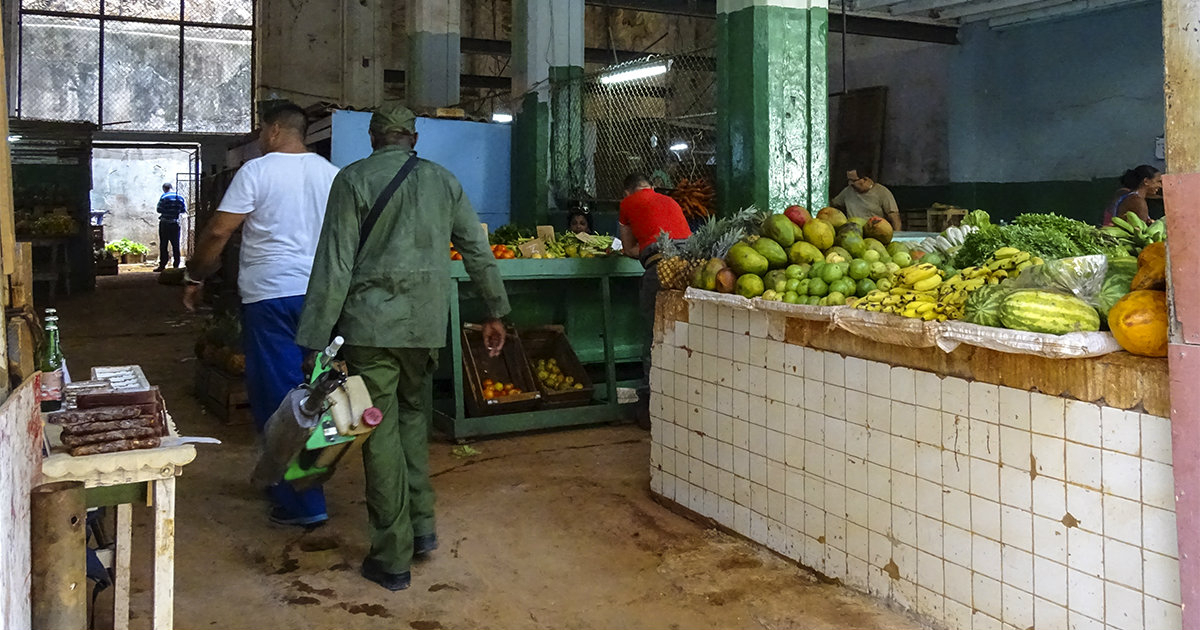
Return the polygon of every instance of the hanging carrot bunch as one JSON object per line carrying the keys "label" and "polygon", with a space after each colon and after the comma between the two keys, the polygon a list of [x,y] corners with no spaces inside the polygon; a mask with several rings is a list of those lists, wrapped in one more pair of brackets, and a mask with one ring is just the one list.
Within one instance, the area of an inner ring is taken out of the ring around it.
{"label": "hanging carrot bunch", "polygon": [[677,185],[669,194],[680,206],[687,218],[692,219],[706,218],[712,214],[712,208],[715,201],[715,192],[711,184],[706,180],[698,178],[694,179],[681,178]]}

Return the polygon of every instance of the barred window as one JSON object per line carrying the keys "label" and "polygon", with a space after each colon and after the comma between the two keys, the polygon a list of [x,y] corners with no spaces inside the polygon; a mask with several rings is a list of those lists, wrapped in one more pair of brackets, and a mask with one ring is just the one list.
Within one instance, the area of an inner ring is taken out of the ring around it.
{"label": "barred window", "polygon": [[94,122],[110,130],[235,133],[248,131],[251,125],[254,0],[21,0],[17,118]]}

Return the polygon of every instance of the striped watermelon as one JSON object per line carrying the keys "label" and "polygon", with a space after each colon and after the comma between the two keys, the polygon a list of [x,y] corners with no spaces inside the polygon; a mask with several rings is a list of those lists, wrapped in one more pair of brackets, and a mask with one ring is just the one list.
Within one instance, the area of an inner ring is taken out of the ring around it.
{"label": "striped watermelon", "polygon": [[1017,290],[1006,297],[1000,308],[1000,321],[1006,328],[1052,334],[1099,330],[1100,318],[1096,309],[1078,298],[1061,293],[1041,290]]}

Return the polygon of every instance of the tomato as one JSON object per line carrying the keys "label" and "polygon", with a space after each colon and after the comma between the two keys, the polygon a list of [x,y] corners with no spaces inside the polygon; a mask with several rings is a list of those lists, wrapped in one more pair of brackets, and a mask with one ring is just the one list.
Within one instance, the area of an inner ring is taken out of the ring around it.
{"label": "tomato", "polygon": [[507,259],[515,259],[516,255],[513,251],[509,250],[504,253],[504,258]]}

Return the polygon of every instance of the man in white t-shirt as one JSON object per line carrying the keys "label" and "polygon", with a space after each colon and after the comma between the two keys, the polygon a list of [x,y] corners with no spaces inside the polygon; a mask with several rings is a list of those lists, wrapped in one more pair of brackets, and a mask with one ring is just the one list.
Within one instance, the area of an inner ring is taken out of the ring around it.
{"label": "man in white t-shirt", "polygon": [[[216,212],[199,237],[195,255],[187,263],[184,305],[192,311],[199,299],[202,280],[219,269],[221,252],[233,234],[242,228],[238,282],[242,303],[243,350],[246,358],[246,386],[252,414],[259,432],[291,388],[303,382],[303,351],[294,341],[332,182],[339,169],[320,156],[309,152],[305,144],[308,117],[301,108],[289,103],[271,109],[263,117],[259,141],[265,155],[246,163],[236,174]],[[327,520],[324,496],[320,486],[300,492],[281,482],[268,491],[273,505],[269,517],[277,523],[312,527]]]}

